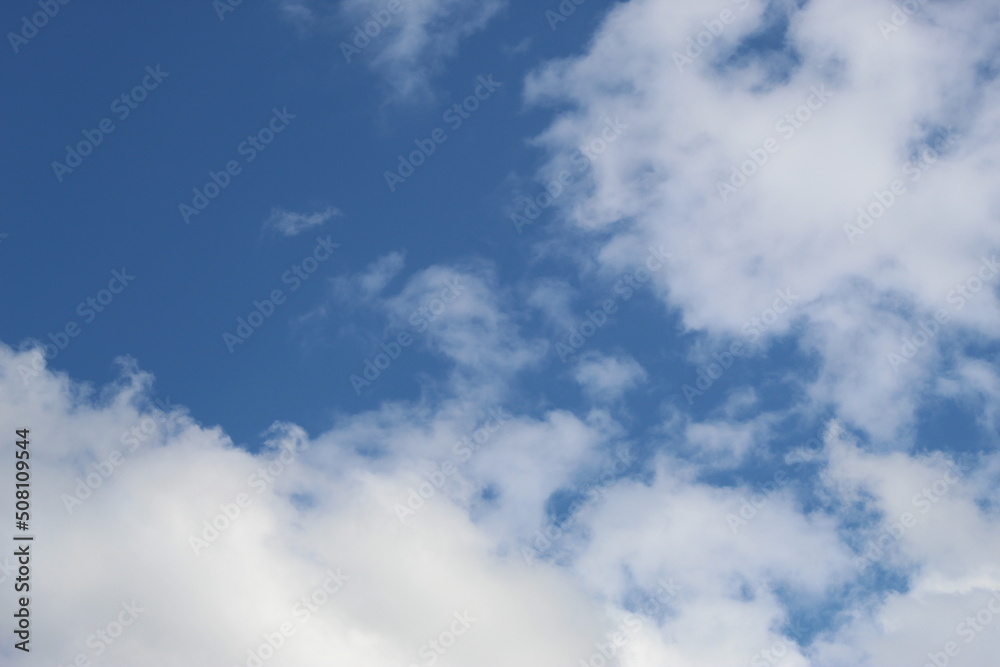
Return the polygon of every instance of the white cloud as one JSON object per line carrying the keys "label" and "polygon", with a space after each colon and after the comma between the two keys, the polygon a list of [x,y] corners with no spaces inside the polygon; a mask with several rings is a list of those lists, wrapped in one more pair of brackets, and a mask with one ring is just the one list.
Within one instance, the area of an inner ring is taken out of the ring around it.
{"label": "white cloud", "polygon": [[[998,134],[998,80],[983,72],[997,64],[997,15],[990,2],[924,3],[905,25],[884,37],[877,22],[893,15],[892,2],[815,0],[799,6],[755,0],[678,3],[632,0],[614,8],[583,56],[552,62],[529,77],[525,94],[534,104],[570,105],[538,140],[552,155],[541,176],[548,179],[573,164],[575,150],[592,157],[586,177],[558,200],[570,225],[593,233],[601,261],[612,271],[638,262],[646,245],[663,244],[675,254],[668,270],[656,275],[661,296],[669,306],[679,308],[686,327],[715,336],[738,336],[748,322],[767,314],[776,290],[790,289],[800,298],[790,311],[769,325],[768,336],[804,330],[803,351],[818,354],[820,374],[808,391],[816,401],[839,407],[843,417],[885,443],[906,434],[939,357],[932,350],[920,355],[905,373],[895,373],[886,360],[923,321],[945,308],[952,320],[933,348],[965,335],[988,335],[1000,325],[995,276],[960,306],[950,290],[973,279],[984,255],[989,259],[1000,243],[1000,229],[995,225]],[[755,59],[749,50],[732,63],[728,57],[774,13],[787,13],[790,23],[783,45],[795,59]],[[879,197],[889,208],[851,243],[844,225],[856,224],[859,206],[879,212]],[[607,118],[628,125],[612,143],[600,141]],[[894,179],[907,189],[902,195],[890,193]],[[753,175],[734,178],[733,167]]]}
{"label": "white cloud", "polygon": [[525,300],[528,305],[539,311],[545,321],[557,330],[569,330],[576,322],[576,314],[573,308],[574,290],[567,282],[553,278],[542,278],[532,282]]}
{"label": "white cloud", "polygon": [[320,226],[333,217],[343,215],[339,209],[332,207],[309,213],[302,213],[290,211],[276,206],[271,212],[264,225],[266,229],[271,229],[285,236],[295,236],[307,230]]}
{"label": "white cloud", "polygon": [[[606,502],[591,509],[587,522],[589,536],[574,566],[589,590],[617,600],[637,591],[652,592],[660,579],[671,578],[683,587],[679,599],[671,603],[656,634],[662,653],[670,658],[667,665],[750,664],[756,653],[782,639],[779,629],[788,614],[774,594],[776,587],[786,586],[805,598],[819,599],[850,576],[849,554],[838,538],[833,521],[819,514],[803,516],[790,493],[775,493],[734,533],[730,516],[740,515],[743,499],[752,495],[748,488],[718,489],[692,482],[694,470],[664,456],[656,463],[654,480],[649,483],[622,483],[608,491]],[[655,664],[637,658],[633,665]]]}
{"label": "white cloud", "polygon": [[584,390],[593,397],[605,400],[615,400],[625,392],[646,380],[647,374],[640,364],[630,355],[607,356],[589,352],[582,357],[574,370],[574,377]]}
{"label": "white cloud", "polygon": [[[373,39],[371,47],[370,66],[384,76],[394,98],[401,99],[427,94],[428,79],[438,72],[446,60],[454,56],[461,41],[479,30],[506,5],[505,0],[407,0],[403,5],[403,10],[384,28],[384,32]],[[383,3],[378,0],[347,0],[342,4],[341,11],[345,24],[363,25],[370,17],[372,10],[383,9]]]}
{"label": "white cloud", "polygon": [[[612,272],[642,260],[649,245],[669,247],[673,260],[655,279],[665,304],[680,309],[686,326],[723,340],[759,317],[771,335],[796,331],[801,346],[822,362],[807,395],[875,436],[874,454],[830,428],[819,457],[790,475],[761,482],[717,481],[721,465],[679,455],[697,447],[738,458],[765,449],[775,415],[739,419],[758,399],[751,390],[737,391],[710,421],[677,418],[638,444],[649,460],[623,471],[614,462],[628,432],[600,409],[583,416],[533,405],[486,427],[511,397],[512,378],[540,361],[546,347],[521,331],[521,314],[489,265],[433,266],[413,274],[395,295],[379,296],[403,265],[401,253],[382,257],[356,281],[394,328],[414,328],[423,346],[453,364],[450,382],[370,412],[342,416],[323,434],[276,423],[258,454],[234,447],[222,428],[201,426],[184,408],[152,408],[152,377],[127,362],[114,385],[98,390],[45,369],[40,351],[16,352],[0,343],[0,423],[31,426],[36,549],[32,593],[35,660],[56,665],[97,658],[93,635],[131,605],[143,610],[100,656],[101,665],[241,665],[286,623],[293,630],[266,665],[428,665],[424,651],[464,613],[476,620],[434,664],[478,666],[580,664],[634,611],[641,619],[614,657],[624,667],[761,664],[763,652],[781,646],[784,667],[890,667],[925,664],[953,643],[969,667],[993,666],[1000,646],[996,613],[966,640],[969,623],[1000,589],[999,455],[962,453],[957,476],[949,456],[897,452],[921,398],[932,392],[984,405],[984,424],[996,419],[998,381],[989,365],[967,356],[961,339],[992,339],[999,316],[991,290],[951,301],[949,291],[978,272],[979,254],[996,246],[996,83],[980,75],[995,56],[996,19],[981,2],[928,3],[898,31],[883,37],[876,21],[891,14],[889,2],[814,0],[793,11],[788,39],[801,61],[784,80],[771,59],[734,70],[723,57],[760,26],[763,2],[674,3],[632,0],[614,8],[586,55],[551,65],[529,82],[529,98],[576,104],[543,135],[557,169],[581,145],[594,152],[604,118],[620,116],[629,127],[593,159],[587,181],[560,202],[573,224],[598,234],[602,267]],[[416,90],[430,68],[496,6],[426,2],[389,32],[374,60],[402,92]],[[885,189],[930,127],[956,126],[959,140],[852,246],[842,228],[875,189]],[[821,83],[834,93],[745,186],[721,201],[716,185]],[[573,373],[590,392],[613,397],[645,377],[635,359],[586,354]],[[884,362],[921,320],[949,308],[949,326],[897,373]],[[725,8],[734,19],[680,72],[673,57]],[[530,291],[530,304],[555,322],[566,318],[568,287],[551,282]],[[784,627],[797,614],[815,613],[824,626],[813,642]],[[792,309],[768,322],[776,289],[801,295]],[[347,578],[310,607],[295,607],[339,570]],[[275,229],[315,226],[312,217],[279,210]],[[870,572],[878,567],[907,583],[889,592]],[[531,545],[542,557],[526,563],[520,548]],[[677,591],[655,599],[664,581],[677,582]],[[344,10],[363,13],[373,6],[355,1]],[[13,600],[4,595],[0,610],[11,618]]]}
{"label": "white cloud", "polygon": [[337,278],[333,282],[334,292],[342,299],[348,301],[360,301],[367,302],[379,296],[384,289],[403,269],[405,265],[405,251],[394,251],[383,256],[368,265],[364,271],[354,276]]}
{"label": "white cloud", "polygon": [[859,606],[846,625],[817,646],[821,664],[838,656],[849,656],[853,663],[867,666],[923,664],[933,660],[929,654],[942,654],[951,641],[956,651],[944,655],[951,664],[987,666],[1000,648],[1000,641],[992,623],[1000,622],[1000,569],[993,558],[1000,543],[1000,527],[995,512],[983,512],[981,503],[996,504],[996,453],[958,465],[941,455],[914,457],[901,454],[878,455],[862,452],[855,443],[834,437],[827,440],[829,463],[825,476],[828,486],[847,501],[853,501],[876,513],[877,519],[853,535],[860,543],[856,567],[872,569],[878,566],[909,575],[908,589],[872,598]]}
{"label": "white cloud", "polygon": [[[512,294],[499,286],[493,265],[482,260],[458,265],[434,265],[411,274],[395,293],[386,293],[386,287],[403,265],[404,257],[402,252],[384,256],[373,262],[360,274],[334,279],[331,298],[366,308],[384,320],[384,326],[378,336],[355,330],[349,324],[340,331],[341,336],[348,333],[363,336],[374,351],[371,355],[388,354],[392,358],[382,361],[382,367],[363,370],[372,358],[362,359],[351,380],[356,389],[369,387],[405,349],[429,352],[449,365],[450,372],[446,374],[446,382],[457,395],[466,392],[477,400],[498,400],[506,394],[509,382],[520,373],[537,366],[548,351],[549,342],[522,334],[522,315]],[[311,342],[330,337],[329,325],[332,309],[328,300],[320,304],[296,322],[301,334]],[[411,379],[421,383],[435,382],[429,374],[423,373]]]}
{"label": "white cloud", "polygon": [[[134,664],[241,665],[286,623],[292,632],[267,665],[326,665],[333,659],[357,665],[427,664],[421,653],[463,613],[472,624],[436,662],[442,665],[574,664],[587,659],[621,629],[628,641],[614,649],[623,666],[748,664],[763,651],[779,645],[790,656],[785,664],[836,667],[846,657],[860,665],[920,664],[921,656],[947,641],[962,613],[975,613],[1000,586],[994,555],[1000,542],[1000,523],[992,511],[1000,460],[993,454],[942,488],[949,463],[945,457],[867,454],[832,431],[820,460],[825,507],[805,508],[798,496],[806,480],[791,475],[775,485],[718,487],[699,480],[706,468],[660,453],[644,471],[615,452],[623,430],[605,417],[580,418],[562,410],[526,417],[464,390],[431,402],[385,404],[376,411],[342,417],[329,431],[311,436],[292,424],[275,424],[256,455],[235,447],[221,429],[201,427],[182,407],[152,408],[152,378],[127,362],[118,381],[98,391],[44,369],[39,351],[18,353],[0,345],[0,422],[32,427],[33,529],[41,546],[33,555],[33,652],[39,661],[68,665],[79,653],[110,667]],[[913,575],[909,590],[883,596],[868,588],[856,565],[866,546],[907,510],[919,516],[919,523],[885,548],[880,564]],[[782,628],[792,618],[789,606],[820,609],[832,598],[846,605],[843,621],[806,646]],[[984,632],[962,648],[968,665],[985,667],[997,652],[996,635]],[[123,605],[141,608],[135,621],[108,646],[90,635],[118,620]],[[567,490],[583,494],[562,524],[552,522],[552,494]],[[843,529],[859,516],[879,517],[860,531]],[[934,494],[925,513],[913,498],[924,489]],[[830,512],[836,507],[857,507],[866,514]],[[20,369],[39,369],[25,384]],[[400,505],[414,509],[401,521]],[[526,561],[522,546],[537,552]],[[2,612],[14,613],[6,596]]]}
{"label": "white cloud", "polygon": [[[422,664],[421,645],[450,629],[454,613],[469,612],[476,622],[437,664],[550,665],[587,648],[604,623],[600,605],[588,600],[565,574],[549,567],[531,567],[518,558],[496,558],[491,537],[472,522],[461,506],[443,496],[428,503],[417,518],[401,526],[392,506],[422,481],[408,452],[408,432],[439,429],[431,439],[444,448],[474,423],[457,410],[434,415],[409,409],[399,427],[375,412],[372,435],[389,455],[373,466],[348,437],[353,422],[312,440],[294,425],[276,425],[269,448],[256,455],[234,448],[221,430],[203,428],[178,409],[160,419],[143,406],[151,379],[126,369],[118,387],[99,396],[44,370],[25,387],[16,368],[33,362],[36,352],[17,355],[0,346],[0,422],[31,425],[36,547],[33,563],[33,659],[52,664],[70,664],[79,653],[96,662],[96,640],[87,637],[117,619],[123,602],[141,608],[138,617],[99,658],[103,665],[152,664],[218,665],[246,664],[247,654],[287,622],[294,632],[266,665],[327,665],[333,660],[357,665]],[[295,606],[340,569],[347,581],[307,615]],[[68,513],[60,497],[73,491],[89,473],[98,474],[88,495]],[[140,446],[129,452],[121,437],[149,417],[155,425]],[[553,460],[527,498],[546,495],[545,484],[559,480],[563,464]],[[95,471],[114,456],[116,463],[105,480]],[[192,534],[207,541],[196,556],[190,543]],[[510,484],[508,502],[517,506],[518,484]],[[218,523],[221,534],[206,533],[205,521]],[[1,608],[11,615],[12,597],[5,596]],[[553,451],[573,451],[549,440]],[[515,481],[496,468],[505,485]]]}
{"label": "white cloud", "polygon": [[338,56],[352,66],[361,62],[384,78],[390,99],[398,102],[428,96],[430,79],[441,71],[446,61],[455,56],[461,42],[480,30],[506,6],[506,0],[372,0],[345,0],[335,4],[327,0],[282,0],[282,12],[299,26],[329,22],[327,17],[334,13]]}
{"label": "white cloud", "polygon": [[391,325],[414,332],[422,344],[453,362],[459,375],[473,382],[476,391],[490,387],[502,387],[512,375],[538,362],[548,349],[545,342],[524,338],[511,296],[498,286],[493,266],[482,262],[464,267],[433,266],[413,275],[399,293],[386,299],[384,306]]}

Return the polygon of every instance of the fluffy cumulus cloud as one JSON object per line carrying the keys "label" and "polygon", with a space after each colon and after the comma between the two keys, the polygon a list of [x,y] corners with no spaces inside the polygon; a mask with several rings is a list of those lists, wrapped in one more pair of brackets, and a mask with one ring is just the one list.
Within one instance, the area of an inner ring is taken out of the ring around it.
{"label": "fluffy cumulus cloud", "polygon": [[[569,417],[515,420],[498,405],[477,414],[468,405],[359,416],[336,430],[312,438],[294,425],[275,424],[256,455],[236,447],[220,429],[200,426],[180,406],[158,406],[147,397],[151,378],[125,362],[119,381],[97,392],[43,369],[38,351],[16,354],[5,346],[0,352],[0,401],[4,423],[31,423],[35,484],[54,490],[35,497],[36,543],[32,595],[35,623],[32,659],[49,664],[72,664],[78,659],[104,665],[147,664],[226,665],[255,664],[251,651],[273,665],[326,665],[332,660],[360,664],[509,664],[515,660],[542,666],[582,652],[607,623],[602,606],[579,590],[567,573],[496,554],[496,537],[475,524],[466,511],[467,486],[482,477],[503,488],[502,508],[531,510],[516,520],[530,521],[551,489],[596,455],[599,434]],[[535,467],[530,491],[515,482],[542,443],[557,455],[548,466]],[[495,459],[490,471],[476,472],[468,462],[473,450]],[[426,489],[421,484],[438,480],[430,465],[451,462],[444,482]],[[376,462],[363,453],[376,444],[385,454]],[[13,613],[11,596],[4,596],[5,615]],[[401,520],[398,505],[415,508]],[[26,385],[20,370],[32,370]]]}
{"label": "fluffy cumulus cloud", "polygon": [[[910,427],[922,393],[936,372],[957,373],[969,338],[986,336],[997,327],[998,242],[996,181],[998,13],[995,2],[887,2],[815,0],[806,3],[733,0],[693,3],[630,0],[612,10],[584,55],[548,63],[530,76],[526,97],[537,105],[571,106],[538,139],[551,153],[540,178],[553,180],[583,155],[592,157],[590,169],[558,201],[563,220],[601,244],[600,261],[612,268],[637,264],[647,244],[663,244],[675,255],[667,270],[656,275],[662,300],[681,311],[685,328],[711,336],[768,338],[793,332],[805,352],[818,355],[819,374],[806,390],[818,403],[836,405],[845,419],[887,442]],[[608,121],[625,127],[612,140],[605,136]]]}
{"label": "fluffy cumulus cloud", "polygon": [[[969,665],[985,665],[1000,647],[990,625],[1000,621],[1000,575],[994,557],[1000,538],[995,492],[1000,463],[996,456],[869,454],[837,427],[764,481],[719,485],[704,478],[706,467],[662,449],[649,460],[623,438],[624,428],[605,412],[580,417],[561,409],[525,415],[490,396],[461,391],[433,402],[399,403],[344,418],[326,433],[309,434],[293,424],[275,423],[256,453],[235,446],[221,428],[201,425],[182,406],[152,398],[153,377],[123,359],[118,380],[97,389],[46,369],[41,350],[17,351],[0,346],[0,420],[30,425],[35,486],[35,533],[32,591],[35,659],[51,664],[324,665],[335,659],[359,665],[557,664],[680,665],[905,665],[948,650]],[[910,586],[887,591],[871,585],[875,574],[909,577]],[[834,614],[817,628],[801,618]],[[7,580],[15,564],[1,560]]]}
{"label": "fluffy cumulus cloud", "polygon": [[[33,489],[32,665],[417,666],[750,667],[988,667],[1000,651],[1000,455],[935,434],[917,449],[912,436],[920,409],[940,398],[975,409],[982,429],[996,429],[1000,382],[988,351],[998,325],[996,244],[998,7],[994,1],[750,0],[629,0],[615,4],[581,54],[540,67],[526,82],[528,100],[557,109],[538,142],[549,151],[540,178],[564,182],[550,235],[538,234],[543,255],[561,245],[585,260],[576,277],[503,283],[495,266],[479,259],[418,267],[402,279],[404,253],[387,253],[356,274],[333,280],[332,296],[382,319],[388,336],[377,343],[386,364],[411,345],[447,363],[443,382],[426,381],[416,397],[337,417],[322,433],[275,422],[255,449],[236,446],[222,427],[204,425],[182,405],[156,399],[154,377],[126,358],[115,381],[97,388],[47,368],[42,349],[0,347],[0,423],[31,426]],[[558,368],[582,404],[523,391],[535,373],[551,371],[552,344],[538,333],[574,324],[578,284],[596,274],[634,278],[646,258],[657,301],[686,331],[691,361],[708,361],[738,341],[754,355],[796,355],[809,365],[782,373],[790,399],[776,407],[767,387],[736,386],[705,414],[662,403],[643,430],[626,400],[656,382],[650,358],[592,346]],[[380,27],[361,55],[403,95],[416,94],[458,43],[499,11],[500,1],[414,0],[378,24],[380,3],[347,0],[335,10],[359,25],[374,19]],[[289,236],[327,221],[333,209],[305,214],[276,210],[269,226]],[[797,449],[780,440],[794,418],[823,423],[823,433]],[[285,1],[285,12],[301,24],[321,20],[322,2]],[[359,363],[359,393],[377,380],[382,364],[377,356]],[[0,556],[0,583],[8,587],[17,570],[11,555]],[[11,620],[15,602],[5,594],[0,609]],[[10,641],[0,646],[3,662],[15,660]],[[8,459],[16,445],[7,437],[0,451]],[[326,321],[322,303],[308,318]]]}

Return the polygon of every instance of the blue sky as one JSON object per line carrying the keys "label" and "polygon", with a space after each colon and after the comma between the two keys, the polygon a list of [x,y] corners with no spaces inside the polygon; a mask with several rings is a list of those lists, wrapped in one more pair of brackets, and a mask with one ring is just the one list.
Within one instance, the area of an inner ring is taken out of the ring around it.
{"label": "blue sky", "polygon": [[[997,3],[991,2],[575,0],[534,4],[495,0],[300,0],[101,6],[44,0],[5,7],[7,35],[0,241],[0,421],[37,432],[39,533],[81,557],[40,556],[52,576],[37,585],[60,612],[38,611],[39,650],[53,665],[97,657],[88,634],[122,602],[140,599],[151,611],[102,658],[108,663],[247,664],[284,620],[302,630],[268,664],[434,664],[585,663],[599,653],[616,665],[847,665],[992,664],[997,641],[963,620],[999,600],[998,446],[996,152]],[[288,608],[343,567],[347,583],[304,620]],[[186,584],[174,591],[148,579],[143,559]],[[180,593],[196,598],[203,613],[177,621]],[[628,637],[605,656],[599,646],[618,629]],[[110,521],[121,528],[104,542],[88,536]],[[433,648],[450,631],[455,649]],[[4,658],[34,664],[4,645]]]}
{"label": "blue sky", "polygon": [[[554,33],[534,8],[510,8],[463,49],[463,56],[434,78],[431,98],[392,104],[381,81],[365,68],[365,52],[348,65],[336,44],[351,30],[316,29],[301,37],[293,24],[281,23],[273,5],[242,5],[219,22],[208,2],[205,6],[110,9],[87,13],[70,4],[16,55],[17,66],[4,70],[7,89],[31,91],[31,102],[9,108],[11,123],[20,128],[5,147],[10,245],[3,269],[31,288],[6,294],[8,312],[23,312],[24,318],[4,318],[3,340],[42,338],[75,317],[75,305],[106,284],[111,269],[126,266],[138,276],[118,307],[109,308],[52,365],[98,382],[112,376],[111,358],[128,353],[156,372],[160,394],[185,397],[185,403],[248,444],[275,418],[295,420],[316,428],[328,425],[330,408],[358,411],[387,398],[417,396],[413,372],[437,363],[428,357],[382,382],[369,401],[356,397],[347,376],[381,336],[384,322],[355,320],[356,312],[339,311],[328,325],[332,332],[349,324],[358,331],[304,350],[290,324],[323,299],[328,279],[359,270],[387,251],[404,250],[412,268],[478,256],[493,259],[508,280],[517,280],[527,269],[528,243],[513,232],[504,208],[513,195],[504,180],[513,172],[528,178],[539,154],[524,143],[544,125],[546,115],[523,107],[521,78],[533,62],[524,55],[503,52],[529,38],[535,54],[566,55],[581,47],[604,7],[587,3]],[[321,231],[343,248],[251,341],[231,357],[220,336],[252,309],[252,301],[279,285],[282,273],[307,254]],[[295,121],[204,210],[186,224],[177,209],[231,159],[245,160],[237,145],[266,124],[274,108],[290,110]],[[271,208],[320,210],[332,205],[344,213],[315,233],[291,239],[261,233]],[[410,181],[389,194],[382,174],[439,126],[452,135]],[[117,127],[82,165],[58,181],[51,164],[108,116]],[[478,75],[491,75],[504,85],[455,131],[441,119],[442,112],[474,91]],[[111,101],[141,82],[149,65],[169,74],[123,121]]]}

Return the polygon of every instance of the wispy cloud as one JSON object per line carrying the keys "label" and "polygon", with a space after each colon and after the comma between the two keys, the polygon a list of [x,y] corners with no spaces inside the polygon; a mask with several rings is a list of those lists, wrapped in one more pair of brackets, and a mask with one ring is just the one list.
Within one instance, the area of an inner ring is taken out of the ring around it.
{"label": "wispy cloud", "polygon": [[364,271],[354,275],[339,277],[333,280],[334,294],[343,301],[358,301],[367,302],[377,297],[384,289],[403,269],[405,265],[405,251],[394,251],[383,256],[368,265]]}
{"label": "wispy cloud", "polygon": [[462,41],[480,30],[506,6],[506,0],[349,0],[334,4],[325,0],[282,0],[281,9],[286,19],[301,27],[321,25],[335,33],[339,55],[350,66],[361,65],[377,73],[384,81],[388,99],[398,103],[430,96],[430,81],[457,52]]}
{"label": "wispy cloud", "polygon": [[320,226],[332,218],[343,214],[339,209],[332,207],[310,213],[293,212],[279,207],[274,207],[264,225],[265,229],[269,229],[286,236],[295,236],[307,230]]}

